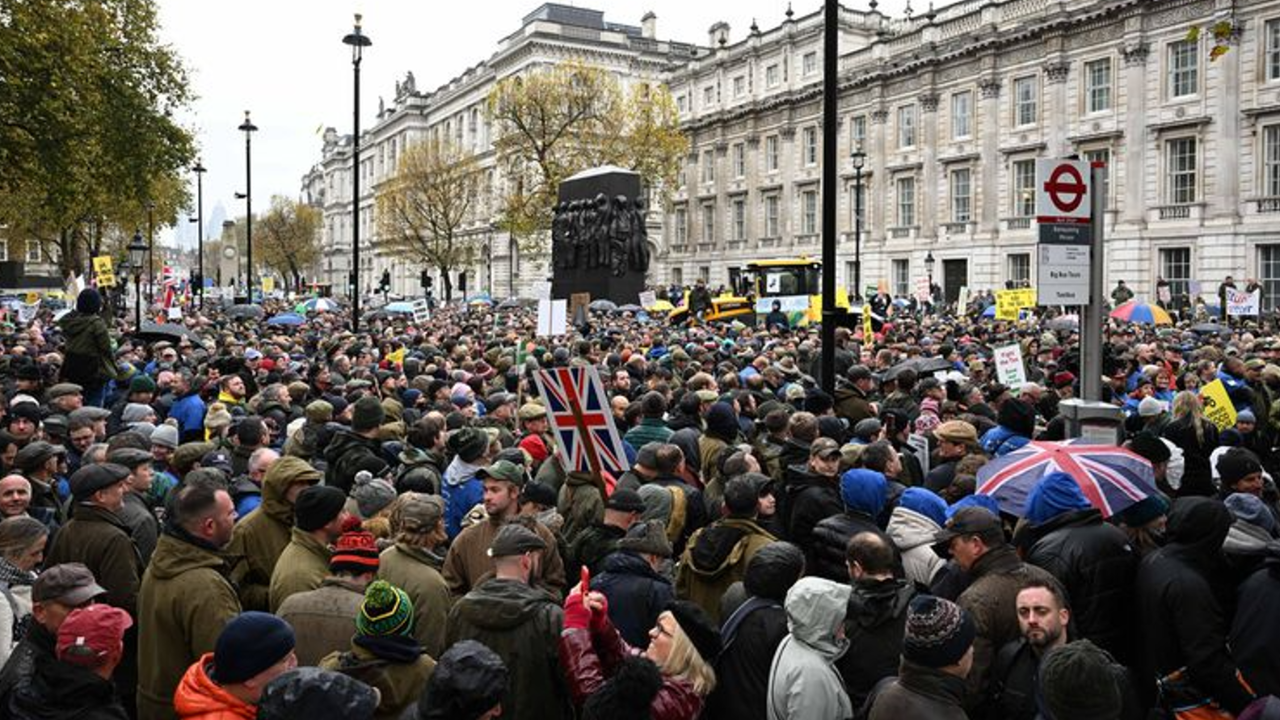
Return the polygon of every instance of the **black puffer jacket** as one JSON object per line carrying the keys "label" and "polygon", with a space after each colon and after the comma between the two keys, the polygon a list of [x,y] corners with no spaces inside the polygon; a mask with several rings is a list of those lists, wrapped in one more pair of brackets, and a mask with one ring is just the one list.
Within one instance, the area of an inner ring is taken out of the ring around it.
{"label": "black puffer jacket", "polygon": [[811,541],[802,545],[806,552],[807,574],[815,575],[838,582],[848,582],[849,575],[846,557],[846,550],[850,538],[861,532],[872,532],[882,536],[891,548],[894,544],[880,529],[871,515],[858,511],[847,511],[823,519],[813,528]]}
{"label": "black puffer jacket", "polygon": [[30,682],[17,688],[10,700],[4,717],[14,720],[127,720],[128,716],[116,693],[115,685],[86,669],[58,661],[49,661],[38,666]]}
{"label": "black puffer jacket", "polygon": [[601,562],[601,573],[591,579],[591,588],[604,594],[609,600],[608,613],[611,621],[628,644],[640,648],[647,647],[649,640],[648,633],[654,626],[658,617],[675,598],[673,583],[652,569],[641,555],[628,551],[619,551],[606,556]]}
{"label": "black puffer jacket", "polygon": [[1222,502],[1212,499],[1195,497],[1177,500],[1169,514],[1167,536],[1170,543],[1143,559],[1137,574],[1136,589],[1142,666],[1138,677],[1156,679],[1185,666],[1193,685],[1219,702],[1224,709],[1237,716],[1253,699],[1236,680],[1237,667],[1227,647],[1227,619],[1214,592],[1221,569],[1221,547],[1232,521],[1230,513]]}
{"label": "black puffer jacket", "polygon": [[845,633],[855,651],[848,652],[837,661],[836,666],[843,678],[854,709],[861,707],[872,689],[881,679],[896,675],[899,668],[908,606],[916,593],[913,584],[903,579],[880,580],[867,578],[854,582],[845,622]]}
{"label": "black puffer jacket", "polygon": [[1060,514],[1035,530],[1038,537],[1026,555],[1027,561],[1048,571],[1063,584],[1070,598],[1072,627],[1076,638],[1086,638],[1106,650],[1123,663],[1128,664],[1133,657],[1133,584],[1137,569],[1137,559],[1123,530],[1104,522],[1098,509]]}
{"label": "black puffer jacket", "polygon": [[381,455],[381,445],[377,440],[364,437],[348,429],[343,429],[336,433],[323,453],[328,466],[325,472],[325,485],[337,487],[345,493],[349,493],[353,484],[355,475],[360,469],[366,469],[378,476],[381,472],[378,466],[385,470],[386,464]]}
{"label": "black puffer jacket", "polygon": [[838,477],[827,478],[810,473],[802,466],[791,466],[786,471],[783,492],[785,502],[780,498],[779,514],[784,520],[788,540],[804,548],[810,543],[814,529],[818,523],[827,518],[844,512],[844,504],[841,498]]}
{"label": "black puffer jacket", "polygon": [[708,698],[703,717],[707,720],[767,720],[768,681],[773,657],[780,643],[788,634],[787,617],[782,603],[772,599],[752,597],[725,620],[722,635],[723,649],[715,664],[717,686]]}
{"label": "black puffer jacket", "polygon": [[1232,655],[1251,686],[1259,695],[1280,695],[1280,655],[1277,650],[1280,645],[1280,620],[1275,609],[1280,606],[1280,551],[1274,548],[1263,566],[1241,585],[1238,592],[1238,605],[1230,636]]}

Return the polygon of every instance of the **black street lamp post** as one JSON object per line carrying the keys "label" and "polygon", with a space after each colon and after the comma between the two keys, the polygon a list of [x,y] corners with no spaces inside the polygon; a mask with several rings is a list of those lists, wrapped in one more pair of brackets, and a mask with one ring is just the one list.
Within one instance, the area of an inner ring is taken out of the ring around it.
{"label": "black street lamp post", "polygon": [[197,217],[192,219],[198,226],[198,245],[197,268],[196,274],[197,280],[195,291],[198,298],[198,306],[203,310],[204,278],[203,267],[204,255],[203,242],[204,238],[203,233],[204,232],[202,206],[202,176],[208,170],[198,161],[193,169],[197,176]]}
{"label": "black street lamp post", "polygon": [[934,298],[933,291],[933,274],[935,263],[935,259],[931,251],[928,251],[924,260],[927,272],[928,292],[928,301],[931,306]]}
{"label": "black street lamp post", "polygon": [[352,314],[351,319],[353,332],[358,331],[360,314],[360,152],[360,68],[362,60],[363,48],[371,46],[372,40],[362,32],[362,14],[355,14],[353,31],[343,37],[342,42],[352,47],[353,83],[353,140],[352,185],[353,189],[352,200],[353,209],[352,231],[351,290]]}
{"label": "black street lamp post", "polygon": [[246,109],[244,122],[237,128],[245,133],[246,161],[246,190],[244,194],[246,202],[246,279],[248,302],[252,305],[254,284],[253,276],[252,229],[251,162],[251,134],[259,129],[250,121],[250,111]]}
{"label": "black street lamp post", "polygon": [[854,281],[853,296],[858,299],[862,299],[861,266],[861,241],[863,217],[863,180],[862,173],[865,163],[866,155],[860,142],[855,148],[851,156],[853,167],[855,171],[854,210],[855,238]]}
{"label": "black street lamp post", "polygon": [[136,230],[131,243],[127,246],[130,262],[134,273],[135,293],[135,331],[140,331],[142,314],[141,312],[142,306],[141,281],[143,266],[149,247],[144,243],[140,230]]}
{"label": "black street lamp post", "polygon": [[154,289],[154,225],[153,216],[155,204],[149,200],[146,204],[148,227],[146,264],[147,268],[148,290],[148,302],[154,302],[155,298]]}

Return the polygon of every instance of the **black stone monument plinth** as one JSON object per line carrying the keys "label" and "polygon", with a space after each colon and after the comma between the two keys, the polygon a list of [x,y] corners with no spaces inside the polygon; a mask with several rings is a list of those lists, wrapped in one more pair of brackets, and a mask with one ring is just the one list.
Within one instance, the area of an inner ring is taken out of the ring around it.
{"label": "black stone monument plinth", "polygon": [[590,293],[592,300],[607,299],[620,305],[637,303],[639,294],[644,289],[649,256],[645,223],[646,208],[640,176],[635,172],[615,167],[605,166],[584,171],[560,183],[552,230],[552,298],[567,299],[574,293]]}

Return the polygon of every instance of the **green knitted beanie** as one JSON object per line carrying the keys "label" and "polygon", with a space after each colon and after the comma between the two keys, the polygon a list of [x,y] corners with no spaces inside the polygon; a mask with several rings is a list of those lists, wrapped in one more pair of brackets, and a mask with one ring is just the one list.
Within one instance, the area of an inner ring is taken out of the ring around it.
{"label": "green knitted beanie", "polygon": [[384,580],[377,580],[369,585],[356,620],[357,631],[364,636],[377,636],[412,635],[414,620],[414,610],[412,602],[407,593]]}

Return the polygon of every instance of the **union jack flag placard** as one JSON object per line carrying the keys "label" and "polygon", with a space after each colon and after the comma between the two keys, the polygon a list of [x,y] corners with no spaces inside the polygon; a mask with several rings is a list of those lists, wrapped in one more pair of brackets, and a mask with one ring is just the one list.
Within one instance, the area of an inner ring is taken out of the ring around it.
{"label": "union jack flag placard", "polygon": [[534,378],[540,394],[546,404],[550,421],[562,462],[567,471],[592,473],[592,456],[597,459],[600,471],[611,473],[615,478],[629,469],[623,444],[617,431],[597,367],[578,367],[542,369],[536,372]]}

